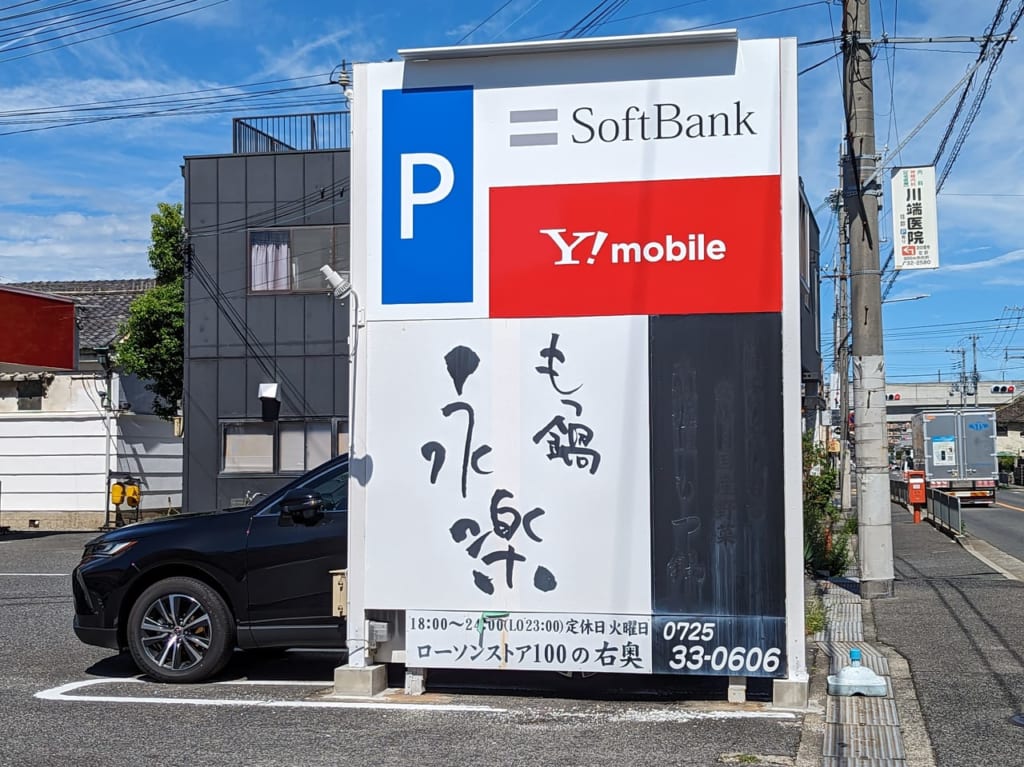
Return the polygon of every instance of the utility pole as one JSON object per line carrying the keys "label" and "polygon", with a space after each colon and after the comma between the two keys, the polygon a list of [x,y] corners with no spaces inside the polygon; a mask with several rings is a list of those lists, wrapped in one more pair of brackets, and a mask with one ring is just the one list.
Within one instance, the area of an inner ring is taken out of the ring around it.
{"label": "utility pole", "polygon": [[888,467],[888,444],[886,424],[885,369],[882,337],[881,280],[878,246],[878,214],[880,185],[874,177],[877,160],[875,146],[870,9],[869,0],[843,0],[844,107],[846,120],[847,170],[844,176],[844,193],[849,219],[852,340],[856,453],[858,473],[858,530],[861,598],[885,597],[893,595],[894,573]]}
{"label": "utility pole", "polygon": [[965,406],[965,399],[967,392],[967,378],[965,356],[967,351],[962,347],[946,349],[946,351],[952,354],[956,354],[960,356],[960,362],[958,363],[959,373],[958,379],[951,387],[951,393],[959,393],[960,397],[960,408]]}
{"label": "utility pole", "polygon": [[[840,507],[844,514],[849,512],[852,506],[850,474],[849,383],[849,306],[848,289],[849,269],[848,264],[847,211],[841,193],[837,203],[839,256],[836,340],[835,357],[835,368],[838,374],[840,390],[840,418]],[[840,153],[840,187],[842,191],[847,161],[847,154],[844,146]]]}
{"label": "utility pole", "polygon": [[974,407],[978,407],[979,402],[978,385],[979,377],[977,367],[977,341],[979,337],[976,333],[970,336],[972,344],[972,373],[971,377],[974,400]]}

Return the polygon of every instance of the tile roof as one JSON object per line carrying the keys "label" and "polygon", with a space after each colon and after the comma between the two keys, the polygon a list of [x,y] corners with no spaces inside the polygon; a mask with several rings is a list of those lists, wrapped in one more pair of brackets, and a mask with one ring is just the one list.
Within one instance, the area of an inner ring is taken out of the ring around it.
{"label": "tile roof", "polygon": [[997,424],[1009,424],[1024,423],[1024,393],[1017,396],[1010,402],[997,408],[996,411]]}
{"label": "tile roof", "polygon": [[134,299],[157,284],[152,277],[120,280],[24,282],[10,284],[14,287],[70,298],[76,302],[76,317],[79,324],[79,346],[84,349],[94,349],[107,346],[116,338],[119,325],[127,318],[129,306]]}

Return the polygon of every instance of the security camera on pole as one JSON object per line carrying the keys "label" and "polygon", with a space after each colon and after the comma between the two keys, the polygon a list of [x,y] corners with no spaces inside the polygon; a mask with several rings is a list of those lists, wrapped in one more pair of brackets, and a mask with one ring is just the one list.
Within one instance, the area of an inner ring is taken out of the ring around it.
{"label": "security camera on pole", "polygon": [[846,171],[844,175],[844,193],[849,223],[852,351],[858,480],[859,556],[862,598],[892,596],[894,578],[886,422],[885,371],[882,336],[881,297],[878,239],[879,186],[876,173],[870,29],[870,8],[868,0],[844,0],[843,36],[844,56],[844,101],[846,120]]}

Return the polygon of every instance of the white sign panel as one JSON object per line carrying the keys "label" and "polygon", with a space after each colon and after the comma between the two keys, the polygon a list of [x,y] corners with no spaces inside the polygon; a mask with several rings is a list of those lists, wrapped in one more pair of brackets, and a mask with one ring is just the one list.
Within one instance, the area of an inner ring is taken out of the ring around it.
{"label": "white sign panel", "polygon": [[939,253],[937,229],[936,192],[934,165],[924,167],[895,169],[891,179],[891,198],[894,235],[895,269],[933,269],[939,267]]}
{"label": "white sign panel", "polygon": [[652,627],[650,615],[614,615],[567,613],[486,613],[412,610],[406,613],[407,664],[419,667],[464,668],[502,670],[542,670],[554,668],[566,671],[614,673],[652,673]]}
{"label": "white sign panel", "polygon": [[648,342],[645,317],[371,323],[366,336],[375,407],[367,419],[367,452],[373,457],[374,471],[368,491],[367,541],[378,554],[367,561],[367,600],[376,608],[560,611],[639,613],[650,611]]}

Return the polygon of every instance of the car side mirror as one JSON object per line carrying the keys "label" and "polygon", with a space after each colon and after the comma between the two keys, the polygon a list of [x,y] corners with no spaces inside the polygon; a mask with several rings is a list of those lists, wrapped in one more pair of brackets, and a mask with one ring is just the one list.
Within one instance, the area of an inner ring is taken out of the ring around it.
{"label": "car side mirror", "polygon": [[281,502],[281,513],[288,516],[297,524],[310,525],[318,523],[324,516],[324,501],[318,492],[298,490],[287,495]]}

